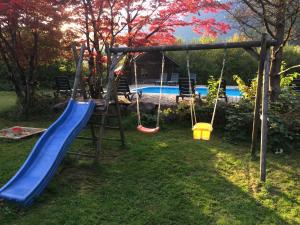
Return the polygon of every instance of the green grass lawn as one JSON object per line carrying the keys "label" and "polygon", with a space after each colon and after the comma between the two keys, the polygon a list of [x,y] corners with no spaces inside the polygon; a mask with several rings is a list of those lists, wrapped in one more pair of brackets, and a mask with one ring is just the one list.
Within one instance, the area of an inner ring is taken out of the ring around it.
{"label": "green grass lawn", "polygon": [[[171,125],[155,136],[146,136],[133,130],[127,130],[126,134],[128,149],[120,149],[116,143],[105,143],[105,151],[99,165],[93,165],[92,161],[67,156],[56,175],[44,192],[30,208],[19,207],[10,203],[0,202],[0,224],[44,225],[49,224],[138,224],[278,224],[300,224],[300,170],[299,166],[300,151],[284,155],[268,154],[268,176],[266,185],[258,182],[259,161],[251,161],[248,153],[249,145],[231,145],[215,135],[210,142],[196,142],[192,140],[191,131],[185,127],[181,129]],[[0,183],[1,187],[13,175],[24,161],[37,139],[32,138],[16,142],[0,141]],[[4,111],[13,106],[15,99],[11,93],[0,93],[0,111]],[[46,126],[55,120],[53,115],[52,121],[46,120],[41,121],[35,120],[18,122],[25,125],[38,126]],[[72,147],[74,149],[82,148],[86,149],[91,148],[91,144],[76,140]],[[1,118],[0,123],[1,128],[14,124],[14,122]],[[109,133],[110,137],[117,133]]]}
{"label": "green grass lawn", "polygon": [[16,103],[16,97],[14,93],[10,92],[0,92],[0,113],[4,113],[14,107]]}

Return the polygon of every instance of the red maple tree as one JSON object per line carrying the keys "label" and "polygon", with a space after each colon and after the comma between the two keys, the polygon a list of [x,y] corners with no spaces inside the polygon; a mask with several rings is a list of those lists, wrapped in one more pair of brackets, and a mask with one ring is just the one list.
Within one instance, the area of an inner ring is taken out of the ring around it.
{"label": "red maple tree", "polygon": [[60,4],[53,0],[9,0],[0,3],[0,58],[5,64],[7,68],[11,82],[12,82],[22,108],[23,112],[27,112],[33,102],[33,98],[35,94],[35,88],[38,78],[37,67],[43,63],[47,63],[57,56],[59,52],[60,42],[62,38],[61,25],[67,18]]}
{"label": "red maple tree", "polygon": [[[104,48],[113,46],[124,45],[130,47],[134,46],[166,44],[173,44],[177,41],[174,32],[177,27],[191,26],[196,33],[205,35],[216,36],[220,33],[225,33],[230,29],[229,25],[221,21],[217,21],[213,18],[204,19],[200,19],[199,15],[203,13],[216,13],[221,10],[227,9],[230,5],[221,3],[215,0],[78,0],[73,10],[75,21],[79,27],[79,31],[83,33],[90,53],[90,63],[90,71],[95,71],[91,67],[96,66],[96,72],[102,77],[103,70],[102,53]],[[94,60],[94,56],[93,52],[96,52],[96,60]],[[129,55],[126,62],[131,61]]]}
{"label": "red maple tree", "polygon": [[[174,32],[176,27],[192,26],[196,33],[215,36],[228,30],[229,26],[212,18],[204,19],[194,16],[186,20],[188,15],[219,11],[229,6],[214,0],[69,0],[8,0],[0,3],[0,51],[1,59],[6,65],[19,100],[25,111],[29,108],[35,93],[35,87],[38,76],[37,69],[39,64],[47,62],[57,55],[63,36],[61,29],[63,23],[68,23],[72,20],[74,25],[71,30],[78,29],[84,36],[81,40],[87,43],[89,54],[89,65],[92,76],[94,72],[102,77],[104,69],[104,48],[119,45],[133,46],[165,44],[171,44],[175,42]],[[67,30],[68,37],[73,36]]]}
{"label": "red maple tree", "polygon": [[218,33],[224,33],[229,29],[229,25],[221,21],[216,21],[214,18],[202,19],[193,15],[188,21],[187,16],[191,14],[216,13],[229,7],[228,4],[223,4],[214,0],[122,0],[82,0],[77,2],[77,6],[73,12],[76,18],[76,22],[81,25],[81,30],[85,35],[88,45],[91,42],[99,41],[103,44],[108,44],[112,46],[116,44],[120,44],[129,46],[140,45],[170,44],[175,42],[174,32],[176,27],[191,26],[196,33],[217,36]]}

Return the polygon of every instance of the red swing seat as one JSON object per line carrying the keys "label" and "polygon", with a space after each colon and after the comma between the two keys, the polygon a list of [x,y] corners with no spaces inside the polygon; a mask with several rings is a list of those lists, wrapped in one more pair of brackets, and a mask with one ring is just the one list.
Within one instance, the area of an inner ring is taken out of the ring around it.
{"label": "red swing seat", "polygon": [[160,129],[159,127],[153,128],[147,128],[141,125],[138,125],[137,128],[138,131],[146,134],[153,134],[158,133]]}

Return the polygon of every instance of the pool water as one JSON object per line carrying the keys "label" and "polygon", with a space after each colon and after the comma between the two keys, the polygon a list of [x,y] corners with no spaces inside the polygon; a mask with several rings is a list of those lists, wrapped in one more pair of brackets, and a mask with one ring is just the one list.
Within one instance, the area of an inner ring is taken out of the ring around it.
{"label": "pool water", "polygon": [[[143,93],[154,94],[159,94],[160,92],[160,87],[158,86],[148,86],[146,87],[142,87],[137,89]],[[164,87],[166,86],[162,87],[162,93],[165,94],[173,94],[178,95],[179,93],[179,88],[177,87]],[[236,88],[227,88],[226,91],[227,96],[234,96],[236,97],[241,96],[241,92]],[[197,87],[199,88],[195,88],[197,93],[199,93],[203,96],[207,95],[208,91],[208,89],[204,87]]]}

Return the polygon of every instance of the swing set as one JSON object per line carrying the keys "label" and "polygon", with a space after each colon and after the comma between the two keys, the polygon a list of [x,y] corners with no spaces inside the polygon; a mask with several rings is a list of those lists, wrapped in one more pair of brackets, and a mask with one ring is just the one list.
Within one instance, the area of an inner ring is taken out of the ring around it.
{"label": "swing set", "polygon": [[[229,42],[225,43],[199,44],[174,45],[168,46],[155,46],[133,47],[113,47],[106,50],[109,54],[114,55],[110,69],[110,73],[113,73],[116,66],[113,61],[129,53],[159,52],[163,52],[162,63],[162,69],[159,102],[157,114],[157,122],[155,128],[148,128],[143,126],[141,120],[141,116],[139,104],[139,99],[137,96],[137,107],[138,123],[137,130],[143,133],[154,134],[160,131],[159,123],[160,109],[161,105],[162,85],[164,53],[168,51],[187,51],[199,50],[224,49],[224,58],[218,86],[217,95],[215,102],[212,118],[210,123],[198,123],[196,119],[194,99],[195,98],[191,97],[191,116],[194,138],[197,139],[209,140],[212,130],[217,107],[220,90],[221,82],[224,71],[226,60],[226,50],[229,49],[242,48],[257,60],[259,61],[258,76],[258,83],[257,87],[254,111],[252,135],[251,151],[252,155],[255,155],[258,142],[258,129],[261,117],[260,155],[260,181],[266,181],[266,161],[267,139],[268,126],[267,125],[268,103],[268,89],[270,66],[270,53],[271,47],[281,45],[277,41],[268,39],[267,34],[262,34],[262,37],[260,41]],[[189,80],[189,88],[191,94],[191,84],[189,68],[189,56],[187,53],[187,65]],[[136,64],[134,64],[136,87],[137,89],[137,83]],[[256,48],[260,48],[260,52],[258,53]]]}
{"label": "swing set", "polygon": [[[217,93],[212,117],[210,123],[197,122],[197,118],[195,110],[195,97],[192,91],[191,75],[190,70],[190,59],[189,52],[187,49],[186,54],[187,70],[189,87],[190,105],[191,120],[193,133],[193,138],[197,140],[210,140],[210,135],[213,129],[213,124],[215,116],[221,87],[221,83],[224,71],[225,63],[226,63],[227,49],[226,47],[227,43],[225,43],[223,62],[219,80],[218,85]],[[149,134],[154,134],[159,132],[160,128],[159,124],[160,122],[161,100],[162,96],[163,78],[165,62],[165,54],[162,50],[161,70],[160,77],[160,88],[158,105],[157,110],[156,123],[156,127],[152,128],[149,128],[142,125],[140,107],[140,98],[137,94],[136,102],[137,106],[137,122],[138,120],[137,130],[142,133]],[[133,59],[134,70],[135,86],[135,90],[138,90],[138,78],[137,71],[136,56]]]}

